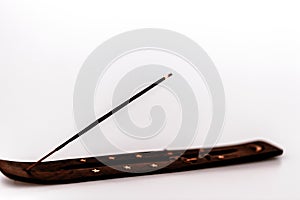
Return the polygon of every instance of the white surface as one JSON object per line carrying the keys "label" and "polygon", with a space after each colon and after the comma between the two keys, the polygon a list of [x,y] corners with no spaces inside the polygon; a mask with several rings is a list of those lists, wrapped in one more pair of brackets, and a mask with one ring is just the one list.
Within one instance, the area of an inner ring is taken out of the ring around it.
{"label": "white surface", "polygon": [[[217,66],[224,83],[227,100],[227,118],[222,137],[218,144],[239,142],[259,138],[264,138],[283,147],[285,152],[283,157],[269,161],[228,167],[164,175],[121,179],[55,186],[35,186],[11,181],[0,175],[0,199],[81,199],[85,198],[90,199],[195,199],[200,197],[206,199],[300,199],[298,183],[300,179],[298,170],[300,166],[299,158],[300,80],[300,67],[299,52],[300,48],[299,1],[220,1],[209,2],[192,1],[181,3],[174,1],[154,1],[146,3],[141,1],[110,1],[105,3],[96,1],[49,1],[45,3],[38,1],[0,1],[0,89],[1,93],[0,104],[0,158],[15,160],[35,160],[75,132],[72,109],[73,88],[77,74],[83,62],[92,50],[102,42],[114,35],[128,30],[149,27],[165,28],[182,33],[199,43],[207,52]],[[87,154],[79,142],[75,142],[61,152],[54,155],[52,159],[80,156]]]}

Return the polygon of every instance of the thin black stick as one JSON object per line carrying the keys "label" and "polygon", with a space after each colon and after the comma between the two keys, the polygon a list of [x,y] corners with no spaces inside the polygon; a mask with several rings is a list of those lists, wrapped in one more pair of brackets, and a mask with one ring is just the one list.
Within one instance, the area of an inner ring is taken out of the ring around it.
{"label": "thin black stick", "polygon": [[108,118],[133,101],[147,92],[165,80],[171,76],[172,76],[172,73],[169,73],[160,79],[150,85],[146,88],[136,94],[129,99],[118,106],[95,121],[79,132],[63,143],[56,148],[52,151],[46,155],[36,162],[31,165],[27,168],[26,167],[26,171],[28,171],[30,170],[45,159],[57,151],[58,151],[68,144],[87,132],[103,121]]}

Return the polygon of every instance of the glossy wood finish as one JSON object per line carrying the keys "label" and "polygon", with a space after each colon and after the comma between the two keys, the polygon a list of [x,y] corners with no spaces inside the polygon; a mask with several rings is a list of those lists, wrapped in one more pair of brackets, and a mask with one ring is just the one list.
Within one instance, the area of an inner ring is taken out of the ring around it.
{"label": "glossy wood finish", "polygon": [[8,177],[15,180],[26,182],[42,184],[59,184],[108,179],[126,177],[175,172],[222,166],[262,160],[281,155],[283,150],[266,142],[260,141],[256,141],[247,143],[213,148],[210,152],[208,149],[192,149],[185,151],[182,155],[180,150],[174,151],[157,151],[151,154],[143,152],[95,157],[70,159],[46,162],[41,163],[27,173],[26,168],[34,163],[31,162],[20,162],[0,160],[0,168],[2,173]]}

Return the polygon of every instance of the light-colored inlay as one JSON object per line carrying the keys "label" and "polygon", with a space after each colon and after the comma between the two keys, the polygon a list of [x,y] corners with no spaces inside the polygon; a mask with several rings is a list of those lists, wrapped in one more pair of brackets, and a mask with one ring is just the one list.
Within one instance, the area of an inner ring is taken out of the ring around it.
{"label": "light-colored inlay", "polygon": [[101,171],[99,170],[95,168],[96,169],[91,170],[93,171],[91,172],[98,173]]}
{"label": "light-colored inlay", "polygon": [[125,169],[128,170],[132,169],[131,168],[131,166],[127,165],[126,165],[122,167]]}
{"label": "light-colored inlay", "polygon": [[109,156],[108,159],[111,160],[115,160],[115,157],[113,156]]}
{"label": "light-colored inlay", "polygon": [[152,162],[151,167],[156,168],[158,167],[158,164],[154,163],[153,164]]}
{"label": "light-colored inlay", "polygon": [[136,154],[136,158],[141,158],[144,157],[140,154]]}

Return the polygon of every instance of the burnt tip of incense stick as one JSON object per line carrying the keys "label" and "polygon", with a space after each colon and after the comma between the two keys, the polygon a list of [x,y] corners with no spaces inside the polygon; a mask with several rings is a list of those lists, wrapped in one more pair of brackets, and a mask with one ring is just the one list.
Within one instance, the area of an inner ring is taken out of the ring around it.
{"label": "burnt tip of incense stick", "polygon": [[164,76],[165,80],[166,79],[172,76],[174,74],[170,73]]}

